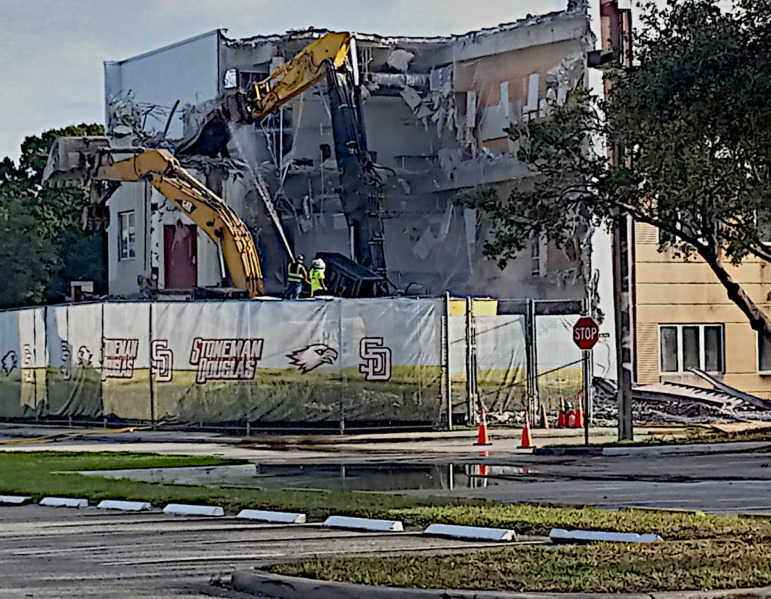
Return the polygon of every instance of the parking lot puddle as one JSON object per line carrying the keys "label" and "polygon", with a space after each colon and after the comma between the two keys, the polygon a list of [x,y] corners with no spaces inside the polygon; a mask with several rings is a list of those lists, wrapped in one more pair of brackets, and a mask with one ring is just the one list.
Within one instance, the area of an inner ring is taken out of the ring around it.
{"label": "parking lot puddle", "polygon": [[178,468],[160,468],[98,471],[84,471],[79,473],[90,476],[158,483],[215,486],[231,486],[272,489],[318,489],[334,491],[370,491],[381,492],[485,487],[503,481],[526,479],[537,473],[533,469],[483,464],[379,465],[360,464],[310,465],[241,464],[243,465]]}

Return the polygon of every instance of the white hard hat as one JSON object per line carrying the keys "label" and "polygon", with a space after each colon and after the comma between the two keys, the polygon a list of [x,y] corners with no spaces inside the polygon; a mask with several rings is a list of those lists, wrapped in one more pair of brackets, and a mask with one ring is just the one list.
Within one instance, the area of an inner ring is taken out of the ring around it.
{"label": "white hard hat", "polygon": [[319,258],[312,260],[312,267],[318,269],[324,269],[326,265],[325,264],[323,260]]}

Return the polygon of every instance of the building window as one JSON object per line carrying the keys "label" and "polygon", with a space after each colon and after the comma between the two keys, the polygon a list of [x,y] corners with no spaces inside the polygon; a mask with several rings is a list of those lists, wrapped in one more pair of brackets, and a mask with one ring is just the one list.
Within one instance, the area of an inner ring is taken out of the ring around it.
{"label": "building window", "polygon": [[119,212],[119,260],[126,260],[135,258],[135,211]]}
{"label": "building window", "polygon": [[[663,325],[659,326],[660,352],[660,373],[685,373],[694,368],[713,373],[724,373],[724,356],[723,325],[705,325],[685,324],[683,325]],[[769,353],[769,362],[771,362],[771,353]]]}
{"label": "building window", "polygon": [[771,373],[771,341],[759,332],[757,336],[758,340],[758,372]]}
{"label": "building window", "polygon": [[540,277],[544,276],[543,259],[543,250],[542,246],[545,245],[541,237],[532,237],[530,241],[531,272],[532,277]]}

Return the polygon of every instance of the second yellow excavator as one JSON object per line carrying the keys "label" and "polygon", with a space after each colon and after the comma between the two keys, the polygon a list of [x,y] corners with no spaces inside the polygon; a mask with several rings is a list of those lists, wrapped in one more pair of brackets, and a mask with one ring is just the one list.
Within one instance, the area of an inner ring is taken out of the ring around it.
{"label": "second yellow excavator", "polygon": [[156,189],[171,201],[214,241],[219,251],[220,266],[223,277],[233,287],[247,291],[250,297],[264,295],[263,275],[253,238],[247,226],[225,202],[193,177],[169,151],[161,149],[112,149],[107,137],[63,137],[57,139],[51,149],[43,177],[45,183],[92,181],[92,206],[103,206],[121,182],[149,180]]}

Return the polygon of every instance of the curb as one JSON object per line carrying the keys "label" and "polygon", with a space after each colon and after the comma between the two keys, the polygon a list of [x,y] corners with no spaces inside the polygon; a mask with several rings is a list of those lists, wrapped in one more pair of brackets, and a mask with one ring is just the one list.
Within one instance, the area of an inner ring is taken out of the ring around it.
{"label": "curb", "polygon": [[603,455],[603,447],[542,447],[533,449],[533,455],[558,456],[574,456],[585,455],[596,456]]}
{"label": "curb", "polygon": [[237,571],[233,573],[232,584],[235,590],[276,599],[360,599],[364,597],[371,599],[505,599],[651,599],[651,594],[596,594],[574,593],[569,594],[551,593],[516,593],[489,591],[453,591],[434,589],[416,589],[360,585],[348,583],[331,582],[270,574],[262,571],[250,572],[241,572]]}
{"label": "curb", "polygon": [[306,523],[306,514],[302,513],[296,513],[258,510],[250,509],[243,509],[237,514],[236,518],[276,523],[280,523],[299,524]]}
{"label": "curb", "polygon": [[423,534],[436,536],[456,538],[466,540],[482,540],[502,542],[516,541],[516,534],[514,530],[480,527],[438,524],[430,524],[423,532]]}
{"label": "curb", "polygon": [[324,527],[383,532],[403,532],[403,524],[401,521],[372,519],[340,516],[329,516],[323,524]]}
{"label": "curb", "polygon": [[359,599],[363,597],[370,599],[525,599],[764,599],[771,598],[771,587],[751,589],[732,589],[720,591],[691,591],[636,593],[560,593],[473,591],[434,589],[415,589],[362,585],[325,581],[278,575],[257,570],[248,572],[235,571],[232,576],[232,585],[235,590],[263,597],[270,597],[276,599]]}
{"label": "curb", "polygon": [[32,497],[28,496],[0,496],[0,504],[5,505],[22,505],[27,504],[32,502]]}
{"label": "curb", "polygon": [[86,499],[51,497],[46,497],[39,501],[40,506],[55,507],[84,508],[88,507],[88,500]]}
{"label": "curb", "polygon": [[533,449],[533,455],[560,456],[593,456],[622,457],[650,455],[703,455],[740,453],[757,448],[768,447],[768,442],[739,442],[735,443],[727,442],[725,443],[707,443],[695,444],[691,443],[675,444],[642,445],[622,446],[579,446],[581,445],[557,447],[550,446]]}
{"label": "curb", "polygon": [[217,517],[224,516],[224,508],[216,506],[198,505],[174,504],[169,504],[163,508],[163,513],[171,515],[188,516],[204,516]]}
{"label": "curb", "polygon": [[642,534],[596,531],[574,530],[567,530],[559,528],[553,528],[550,533],[549,538],[554,543],[565,543],[563,544],[575,543],[579,544],[597,542],[636,543],[654,543],[663,541],[662,537],[656,534]]}
{"label": "curb", "polygon": [[111,500],[103,500],[97,505],[97,509],[115,510],[136,512],[143,511],[148,511],[152,509],[151,503],[145,502],[127,501]]}

